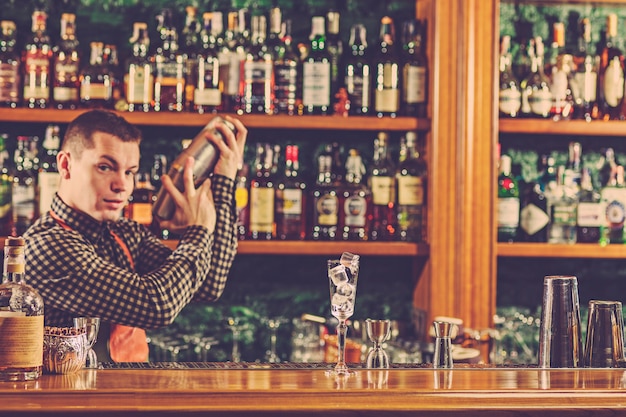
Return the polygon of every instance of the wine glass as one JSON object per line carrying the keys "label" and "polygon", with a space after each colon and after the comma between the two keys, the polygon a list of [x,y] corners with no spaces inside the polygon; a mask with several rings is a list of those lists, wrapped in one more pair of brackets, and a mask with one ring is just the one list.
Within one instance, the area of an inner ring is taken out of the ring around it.
{"label": "wine glass", "polygon": [[74,320],[74,327],[80,329],[84,329],[86,334],[88,349],[85,366],[87,368],[98,368],[98,361],[96,353],[93,349],[94,344],[96,343],[100,325],[100,317],[77,317],[72,320]]}
{"label": "wine glass", "polygon": [[269,363],[279,363],[281,360],[277,353],[277,331],[281,324],[286,323],[287,319],[282,317],[272,318],[265,317],[261,319],[261,322],[267,326],[270,331],[270,349],[266,353],[265,360]]}
{"label": "wine glass", "polygon": [[247,327],[246,323],[241,323],[240,318],[236,317],[227,317],[227,324],[230,329],[232,333],[232,341],[231,360],[236,363],[241,361],[241,356],[239,348],[239,343],[240,339],[241,331],[246,329]]}
{"label": "wine glass", "polygon": [[327,260],[327,267],[329,280],[331,307],[331,314],[339,320],[337,327],[338,360],[336,365],[333,370],[329,370],[326,374],[335,375],[350,375],[351,373],[347,367],[345,361],[345,356],[347,325],[345,321],[353,315],[359,269],[359,256],[346,252],[344,252],[339,260]]}
{"label": "wine glass", "polygon": [[374,368],[384,369],[389,368],[389,359],[388,355],[382,347],[382,343],[389,339],[391,332],[391,320],[377,320],[367,319],[366,322],[367,335],[369,339],[373,344],[373,346],[368,353],[367,358],[367,368],[373,369]]}

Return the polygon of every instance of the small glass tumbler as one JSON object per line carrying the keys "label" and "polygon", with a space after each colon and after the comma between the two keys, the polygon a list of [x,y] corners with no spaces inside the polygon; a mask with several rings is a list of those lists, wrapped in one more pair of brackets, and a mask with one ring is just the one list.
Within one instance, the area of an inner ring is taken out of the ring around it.
{"label": "small glass tumbler", "polygon": [[589,303],[589,309],[584,357],[584,367],[612,368],[621,366],[624,361],[624,341],[623,334],[624,330],[622,312],[622,303],[618,301],[591,300]]}

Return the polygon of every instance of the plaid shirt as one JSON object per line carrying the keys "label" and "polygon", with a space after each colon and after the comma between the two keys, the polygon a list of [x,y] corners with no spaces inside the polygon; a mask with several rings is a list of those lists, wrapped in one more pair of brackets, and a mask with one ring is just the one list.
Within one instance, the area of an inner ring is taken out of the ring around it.
{"label": "plaid shirt", "polygon": [[[39,291],[45,301],[45,325],[72,326],[74,317],[84,316],[100,317],[102,321],[127,325],[148,329],[169,325],[190,301],[215,301],[224,290],[228,274],[237,250],[237,241],[235,231],[234,180],[216,174],[211,181],[217,214],[216,230],[212,235],[203,226],[189,226],[173,252],[142,225],[125,218],[112,222],[98,222],[91,217],[68,206],[56,195],[50,208],[70,229],[63,228],[48,212],[39,218],[24,235],[26,239],[26,275],[29,283]],[[135,266],[134,272],[125,250],[116,242],[112,232],[125,242],[132,256]]]}

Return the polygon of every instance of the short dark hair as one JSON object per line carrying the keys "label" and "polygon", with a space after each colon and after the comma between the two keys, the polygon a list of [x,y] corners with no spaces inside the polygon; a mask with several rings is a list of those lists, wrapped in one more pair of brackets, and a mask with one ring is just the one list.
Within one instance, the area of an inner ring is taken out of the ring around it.
{"label": "short dark hair", "polygon": [[70,149],[75,152],[77,157],[80,157],[84,149],[90,149],[94,147],[93,140],[93,133],[100,132],[110,134],[120,139],[124,142],[135,142],[140,143],[142,138],[141,131],[127,121],[122,117],[111,111],[103,110],[92,110],[81,114],[77,117],[69,124],[63,140],[61,149],[66,150]]}

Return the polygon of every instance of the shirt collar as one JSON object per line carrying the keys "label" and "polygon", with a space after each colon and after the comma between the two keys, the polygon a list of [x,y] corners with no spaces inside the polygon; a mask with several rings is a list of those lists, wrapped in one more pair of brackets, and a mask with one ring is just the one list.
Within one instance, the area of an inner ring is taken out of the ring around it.
{"label": "shirt collar", "polygon": [[110,225],[108,221],[102,222],[98,221],[85,213],[77,210],[67,205],[56,193],[51,205],[51,209],[57,216],[64,223],[71,229],[76,231],[93,243],[97,242],[104,233],[109,234]]}

